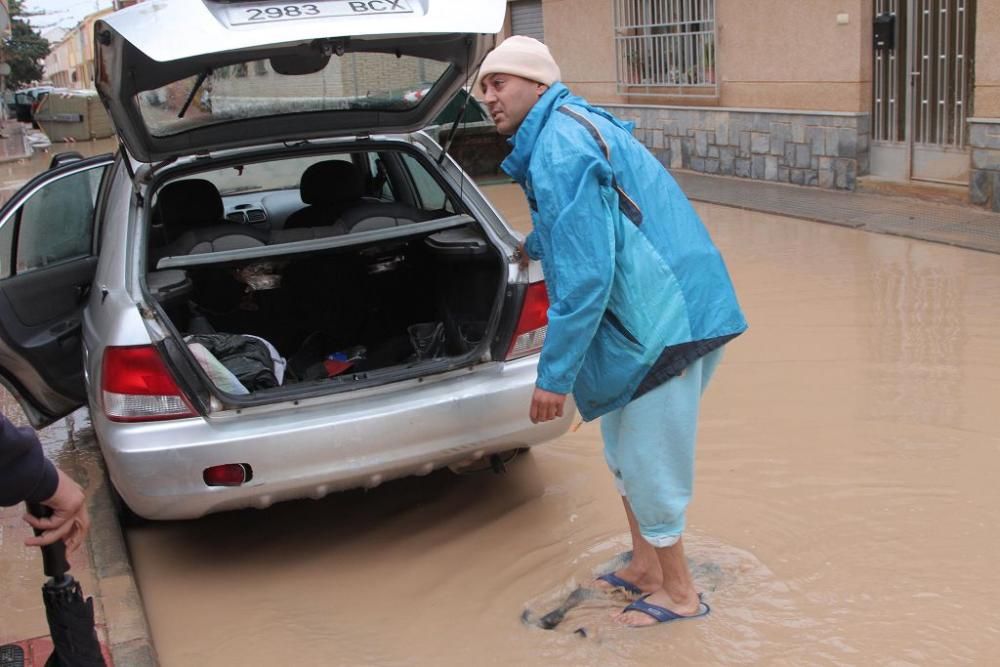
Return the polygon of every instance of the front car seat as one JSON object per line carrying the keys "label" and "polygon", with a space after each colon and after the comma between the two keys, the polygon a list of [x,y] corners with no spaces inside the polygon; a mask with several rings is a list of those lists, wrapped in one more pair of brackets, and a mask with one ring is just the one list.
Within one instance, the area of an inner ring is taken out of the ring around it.
{"label": "front car seat", "polygon": [[284,229],[325,226],[333,225],[349,209],[361,203],[365,193],[362,175],[354,163],[344,160],[330,160],[316,163],[307,168],[300,179],[300,197],[307,206],[293,213],[285,222]]}

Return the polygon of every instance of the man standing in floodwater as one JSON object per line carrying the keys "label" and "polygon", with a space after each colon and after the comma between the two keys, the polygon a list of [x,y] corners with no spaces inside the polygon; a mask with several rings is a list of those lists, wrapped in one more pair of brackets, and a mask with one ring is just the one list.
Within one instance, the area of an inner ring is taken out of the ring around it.
{"label": "man standing in floodwater", "polygon": [[631,134],[631,127],[574,95],[560,81],[560,71],[545,44],[524,36],[509,37],[485,58],[477,82],[498,132],[508,136],[513,149],[501,167],[522,186],[530,206],[533,229],[521,247],[522,261],[541,260],[550,301],[548,333],[542,351],[529,415],[534,423],[562,416],[567,394],[572,392],[581,415],[588,421],[600,417],[605,456],[621,494],[633,541],[633,559],[624,569],[602,576],[595,585],[639,597],[617,617],[622,624],[640,627],[709,613],[694,585],[683,552],[682,534],[693,485],[695,437],[701,396],[721,357],[723,346],[747,328],[723,260],[691,205],[669,173]]}

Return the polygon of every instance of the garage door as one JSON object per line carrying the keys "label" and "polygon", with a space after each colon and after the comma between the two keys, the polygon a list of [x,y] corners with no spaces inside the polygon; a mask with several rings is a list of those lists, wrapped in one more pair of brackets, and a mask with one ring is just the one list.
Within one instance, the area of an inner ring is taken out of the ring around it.
{"label": "garage door", "polygon": [[532,37],[540,41],[544,41],[542,4],[541,0],[521,0],[510,4],[512,34]]}

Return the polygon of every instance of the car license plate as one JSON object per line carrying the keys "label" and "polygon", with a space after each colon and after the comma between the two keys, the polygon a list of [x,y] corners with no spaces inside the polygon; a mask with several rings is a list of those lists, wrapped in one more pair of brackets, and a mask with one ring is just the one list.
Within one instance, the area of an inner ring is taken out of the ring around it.
{"label": "car license plate", "polygon": [[373,16],[385,14],[413,13],[407,0],[317,0],[313,2],[280,2],[268,4],[260,3],[250,7],[244,6],[228,8],[227,16],[231,25],[259,24],[277,21],[312,19],[348,16]]}

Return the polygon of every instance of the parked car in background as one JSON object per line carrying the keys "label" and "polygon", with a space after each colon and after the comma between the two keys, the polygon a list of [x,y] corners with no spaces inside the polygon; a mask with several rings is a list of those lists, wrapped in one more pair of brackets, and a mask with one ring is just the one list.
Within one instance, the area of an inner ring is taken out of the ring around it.
{"label": "parked car in background", "polygon": [[33,117],[34,111],[43,97],[53,90],[53,86],[36,86],[15,91],[14,96],[14,103],[13,114],[17,121],[22,122],[33,122]]}
{"label": "parked car in background", "polygon": [[[365,486],[536,445],[565,433],[574,411],[555,421],[532,425],[528,412],[549,304],[539,266],[520,267],[515,253],[520,240],[465,173],[422,128],[439,115],[471,76],[502,25],[506,0],[285,3],[255,3],[173,0],[152,12],[140,4],[96,23],[96,80],[124,146],[119,154],[66,162],[30,181],[0,212],[0,379],[21,402],[33,424],[40,427],[86,403],[115,489],[126,506],[146,519],[180,519]],[[373,90],[427,90],[418,100]],[[199,92],[211,89],[211,104],[198,104]]]}

